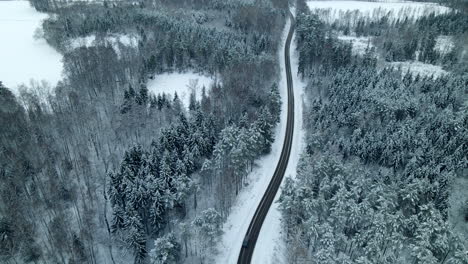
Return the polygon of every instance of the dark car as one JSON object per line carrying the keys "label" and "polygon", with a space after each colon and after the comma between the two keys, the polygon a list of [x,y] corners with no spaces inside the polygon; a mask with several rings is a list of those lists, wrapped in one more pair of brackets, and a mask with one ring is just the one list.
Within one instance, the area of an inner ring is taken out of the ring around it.
{"label": "dark car", "polygon": [[246,236],[243,241],[242,246],[243,248],[247,248],[249,243],[249,238],[250,237]]}

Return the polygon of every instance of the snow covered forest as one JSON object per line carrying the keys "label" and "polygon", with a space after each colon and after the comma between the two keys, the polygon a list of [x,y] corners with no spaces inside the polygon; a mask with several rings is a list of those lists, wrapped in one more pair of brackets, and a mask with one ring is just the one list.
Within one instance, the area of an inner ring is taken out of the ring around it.
{"label": "snow covered forest", "polygon": [[[304,147],[294,175],[283,180],[275,207],[281,241],[270,241],[264,247],[281,256],[275,260],[265,252],[263,263],[362,263],[468,264],[468,1],[462,0],[401,2],[397,1],[213,0],[147,0],[127,1],[29,0],[26,7],[23,1],[0,2],[0,22],[14,30],[0,29],[2,35],[33,28],[32,16],[41,21],[30,37],[48,51],[33,60],[38,50],[20,44],[26,38],[15,36],[2,36],[5,58],[0,58],[0,263],[127,264],[219,263],[217,256],[227,254],[220,245],[224,233],[237,231],[226,226],[236,204],[258,190],[251,178],[256,168],[277,167],[267,155],[281,151],[284,134],[280,132],[287,102],[282,82],[285,33],[290,25],[289,12],[293,10],[295,18],[293,73],[304,85],[301,106]],[[54,72],[51,79],[26,79],[25,74],[11,74],[16,70],[46,75],[42,68],[61,68],[61,74]],[[358,10],[371,2],[382,7],[372,11]],[[22,8],[26,10],[20,18],[13,13]],[[241,245],[240,239],[224,246]],[[13,23],[30,23],[16,29]],[[414,4],[422,9],[406,8]],[[7,43],[10,38],[19,43]]]}
{"label": "snow covered forest", "polygon": [[[0,163],[1,190],[0,217],[0,263],[208,263],[231,205],[258,156],[269,152],[281,105],[277,83],[279,68],[276,55],[289,4],[282,0],[247,1],[185,0],[169,1],[69,2],[32,0],[31,4],[38,10],[49,14],[42,24],[41,36],[63,55],[63,78],[50,94],[42,94],[41,82],[13,94],[5,85],[0,85],[1,142]],[[191,93],[188,107],[184,105],[177,94],[151,93],[147,86],[155,74],[194,71],[215,80],[210,87],[191,87],[202,91],[199,100]],[[117,39],[110,40],[114,35],[129,36],[137,40],[136,46]],[[95,37],[92,45],[74,45],[78,38]]]}
{"label": "snow covered forest", "polygon": [[[358,16],[346,16],[331,23],[321,19],[321,12],[313,12],[303,3],[297,14],[296,39],[299,56],[299,72],[308,83],[306,90],[307,102],[304,117],[307,148],[298,166],[296,178],[287,178],[281,193],[280,206],[286,238],[288,263],[468,263],[468,158],[468,107],[467,46],[468,18],[465,1],[463,9],[439,15],[432,14],[413,19],[384,16],[376,21]],[[391,66],[388,62],[414,60],[443,67],[448,73],[442,76],[423,75]],[[340,40],[340,34],[358,37],[372,36],[362,54],[352,54],[353,43]],[[454,47],[446,53],[438,51],[434,46],[439,35],[450,36]]]}

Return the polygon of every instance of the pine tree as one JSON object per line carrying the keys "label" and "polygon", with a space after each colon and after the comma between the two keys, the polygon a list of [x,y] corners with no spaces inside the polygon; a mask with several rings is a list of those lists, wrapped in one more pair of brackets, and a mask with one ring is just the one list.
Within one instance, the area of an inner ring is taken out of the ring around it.
{"label": "pine tree", "polygon": [[189,110],[192,111],[193,111],[199,108],[199,105],[196,99],[196,95],[194,90],[192,90],[190,94],[189,103]]}
{"label": "pine tree", "polygon": [[209,245],[214,247],[215,238],[219,237],[222,232],[221,223],[222,225],[222,218],[220,214],[213,208],[209,208],[201,213],[201,215],[197,217],[193,220],[192,224],[198,231],[202,236],[209,240]]}
{"label": "pine tree", "polygon": [[279,122],[280,118],[281,106],[281,97],[279,92],[278,85],[277,83],[274,83],[271,87],[268,100],[268,104],[270,111],[270,112],[273,117],[274,123]]}
{"label": "pine tree", "polygon": [[142,86],[141,84],[139,96],[137,96],[136,101],[138,105],[142,105],[146,106],[149,100],[148,101],[149,96],[148,93],[148,89],[146,85],[144,83]]}
{"label": "pine tree", "polygon": [[124,229],[127,221],[125,212],[119,204],[115,204],[113,207],[113,213],[112,211],[113,216],[112,219],[111,230],[112,232],[116,232],[119,230]]}
{"label": "pine tree", "polygon": [[178,95],[177,96],[177,92],[175,92],[173,102],[172,109],[174,109],[176,115],[179,115],[183,114],[183,109],[184,111],[183,105]]}
{"label": "pine tree", "polygon": [[246,112],[244,112],[241,116],[239,120],[239,128],[247,128],[249,124],[249,122],[248,117]]}
{"label": "pine tree", "polygon": [[208,95],[207,95],[205,86],[202,87],[201,102],[201,108],[204,113],[209,113],[211,109],[210,101]]}
{"label": "pine tree", "polygon": [[271,145],[274,139],[272,128],[274,126],[272,125],[273,119],[269,111],[266,107],[262,107],[259,114],[257,121],[255,123],[256,128],[260,134],[261,136],[261,150],[263,154],[269,153],[271,149]]}
{"label": "pine tree", "polygon": [[173,176],[173,172],[171,166],[171,160],[170,153],[166,150],[165,150],[162,157],[161,161],[159,174],[162,180],[167,184],[168,184],[169,188],[171,188],[171,185]]}
{"label": "pine tree", "polygon": [[131,110],[134,103],[134,92],[132,93],[133,90],[130,86],[129,90],[124,91],[124,102],[122,103],[121,110],[121,114],[123,114],[127,113]]}
{"label": "pine tree", "polygon": [[129,213],[134,216],[129,217],[126,224],[127,236],[125,240],[129,246],[133,249],[135,257],[134,263],[139,264],[144,262],[147,253],[146,248],[146,237],[143,226],[141,218],[137,216],[136,212]]}
{"label": "pine tree", "polygon": [[154,248],[151,250],[150,254],[151,264],[172,264],[179,263],[180,254],[181,246],[177,241],[175,236],[173,233],[169,233],[155,240],[154,244]]}

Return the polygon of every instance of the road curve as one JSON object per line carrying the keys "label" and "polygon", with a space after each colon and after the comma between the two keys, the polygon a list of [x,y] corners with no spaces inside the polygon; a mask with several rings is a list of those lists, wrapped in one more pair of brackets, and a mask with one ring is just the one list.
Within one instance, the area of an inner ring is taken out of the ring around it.
{"label": "road curve", "polygon": [[261,200],[252,219],[244,239],[237,264],[250,264],[258,237],[260,230],[281,183],[287,167],[291,151],[293,138],[294,122],[294,102],[293,85],[290,60],[290,46],[294,30],[295,22],[293,15],[289,13],[291,23],[285,45],[284,55],[285,57],[285,64],[287,83],[288,99],[286,133],[280,158],[271,181],[268,186],[266,191]]}

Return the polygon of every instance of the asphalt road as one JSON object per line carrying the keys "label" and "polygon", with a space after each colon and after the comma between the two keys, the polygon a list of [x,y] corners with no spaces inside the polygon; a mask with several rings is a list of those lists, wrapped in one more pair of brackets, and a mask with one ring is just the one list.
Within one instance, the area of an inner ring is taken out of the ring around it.
{"label": "asphalt road", "polygon": [[293,138],[294,124],[294,102],[293,85],[290,61],[290,46],[294,30],[295,22],[293,15],[290,13],[291,23],[284,50],[286,75],[287,80],[288,100],[286,133],[280,158],[271,181],[269,184],[267,189],[252,219],[242,245],[237,264],[250,264],[253,254],[260,230],[281,183],[287,167],[290,155]]}

